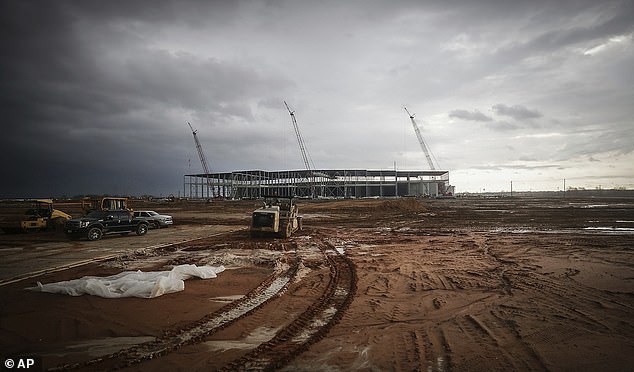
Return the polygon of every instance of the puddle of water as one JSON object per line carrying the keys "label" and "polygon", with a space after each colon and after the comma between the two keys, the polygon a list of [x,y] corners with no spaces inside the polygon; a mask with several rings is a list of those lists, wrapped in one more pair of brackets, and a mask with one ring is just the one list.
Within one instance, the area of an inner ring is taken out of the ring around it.
{"label": "puddle of water", "polygon": [[299,267],[294,278],[293,283],[298,283],[309,274],[312,270],[304,265],[303,262],[300,262]]}
{"label": "puddle of water", "polygon": [[229,303],[244,297],[244,295],[242,295],[238,294],[238,295],[225,296],[210,298],[211,301],[221,302],[225,302]]}
{"label": "puddle of water", "polygon": [[503,209],[474,209],[474,212],[490,212],[507,213],[513,213],[515,212]]}
{"label": "puddle of water", "polygon": [[70,354],[82,354],[86,353],[92,357],[98,357],[111,354],[135,345],[144,343],[154,341],[156,337],[148,336],[139,336],[135,337],[116,337],[88,340],[66,346],[64,350],[46,354],[50,356],[64,357]]}
{"label": "puddle of water", "polygon": [[227,340],[207,341],[204,343],[210,350],[223,352],[231,349],[246,350],[254,349],[261,344],[271,340],[276,335],[280,328],[260,327],[253,331],[242,340]]}
{"label": "puddle of water", "polygon": [[583,228],[560,229],[552,230],[525,229],[497,228],[489,231],[495,233],[527,234],[537,233],[544,234],[601,234],[624,235],[634,234],[634,228],[620,227],[585,227]]}
{"label": "puddle of water", "polygon": [[293,338],[291,342],[297,343],[301,343],[305,342],[314,334],[321,328],[327,324],[337,312],[337,309],[333,307],[330,307],[324,310],[323,310],[319,317],[313,320],[313,322],[306,327],[301,333]]}
{"label": "puddle of water", "polygon": [[634,234],[634,228],[618,227],[585,227],[584,230],[593,231],[603,232],[617,234]]}
{"label": "puddle of water", "polygon": [[302,216],[302,218],[310,219],[311,218],[332,218],[332,215],[323,213],[304,213],[300,216]]}

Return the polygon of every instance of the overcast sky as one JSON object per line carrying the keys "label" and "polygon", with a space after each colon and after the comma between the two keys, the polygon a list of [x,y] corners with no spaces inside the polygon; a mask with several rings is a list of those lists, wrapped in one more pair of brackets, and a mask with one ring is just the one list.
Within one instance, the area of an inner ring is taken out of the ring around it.
{"label": "overcast sky", "polygon": [[456,191],[507,191],[512,180],[514,190],[556,190],[566,186],[593,188],[634,187],[634,1],[199,1],[47,1],[5,0],[0,2],[2,53],[0,65],[0,108],[2,115],[0,197],[38,197],[95,193],[177,195],[183,191],[183,175],[202,171],[188,122],[195,127],[212,171],[303,169],[303,164],[284,100],[292,106],[316,168],[394,169],[429,169],[403,105],[413,112],[440,167],[448,170]]}

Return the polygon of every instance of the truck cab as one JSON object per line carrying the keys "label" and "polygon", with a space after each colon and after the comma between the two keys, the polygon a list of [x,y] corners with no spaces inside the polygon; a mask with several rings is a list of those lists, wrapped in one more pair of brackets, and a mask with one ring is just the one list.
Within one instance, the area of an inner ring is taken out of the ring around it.
{"label": "truck cab", "polygon": [[111,234],[120,234],[124,235],[134,231],[138,235],[145,235],[149,227],[146,221],[134,218],[131,211],[127,210],[94,210],[83,217],[75,219],[68,220],[65,225],[65,232],[70,239],[78,239],[84,237],[91,241],[101,239],[104,235]]}

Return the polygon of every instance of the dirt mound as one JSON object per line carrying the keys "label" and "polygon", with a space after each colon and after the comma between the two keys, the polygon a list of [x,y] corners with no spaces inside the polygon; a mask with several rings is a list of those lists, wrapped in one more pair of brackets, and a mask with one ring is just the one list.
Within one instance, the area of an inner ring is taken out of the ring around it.
{"label": "dirt mound", "polygon": [[405,198],[401,199],[394,199],[386,200],[381,203],[375,207],[378,210],[384,211],[405,212],[425,212],[426,208],[417,200],[413,198]]}

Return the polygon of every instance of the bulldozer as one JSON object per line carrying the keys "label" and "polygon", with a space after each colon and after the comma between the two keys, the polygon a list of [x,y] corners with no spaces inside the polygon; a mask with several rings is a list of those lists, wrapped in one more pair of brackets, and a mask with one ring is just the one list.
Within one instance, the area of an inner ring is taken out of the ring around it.
{"label": "bulldozer", "polygon": [[60,229],[71,216],[59,210],[53,208],[53,201],[49,199],[37,199],[33,200],[19,200],[3,202],[0,214],[0,227],[6,232],[25,232],[50,229]]}
{"label": "bulldozer", "polygon": [[266,198],[264,202],[264,206],[255,210],[252,214],[252,220],[250,230],[251,237],[266,236],[274,236],[282,238],[289,238],[297,231],[302,229],[302,217],[298,216],[298,209],[291,197],[285,198],[276,197],[272,198]]}

